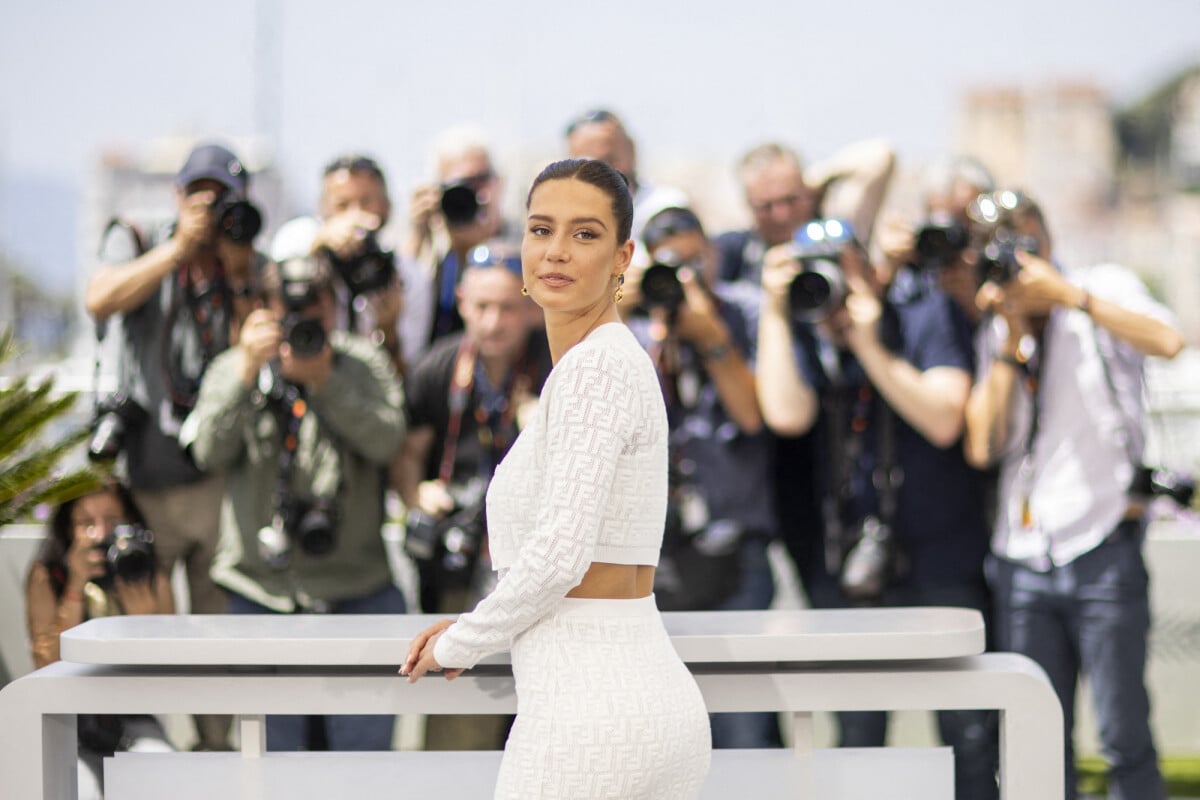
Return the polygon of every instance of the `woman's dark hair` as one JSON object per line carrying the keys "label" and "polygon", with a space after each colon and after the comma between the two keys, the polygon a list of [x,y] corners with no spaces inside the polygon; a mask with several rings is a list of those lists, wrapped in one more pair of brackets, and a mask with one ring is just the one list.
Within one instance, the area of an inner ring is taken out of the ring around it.
{"label": "woman's dark hair", "polygon": [[612,211],[617,227],[617,240],[619,245],[624,244],[631,236],[633,216],[633,202],[627,180],[623,174],[605,162],[593,159],[565,159],[550,164],[541,171],[531,185],[526,204],[528,210],[535,189],[546,181],[573,178],[594,186],[610,197]]}
{"label": "woman's dark hair", "polygon": [[127,522],[145,527],[145,520],[130,491],[124,484],[114,482],[105,484],[95,491],[64,502],[54,510],[47,527],[47,534],[36,559],[49,570],[56,595],[61,592],[66,583],[66,556],[72,541],[72,513],[75,506],[79,501],[92,495],[111,492],[117,496],[122,506]]}

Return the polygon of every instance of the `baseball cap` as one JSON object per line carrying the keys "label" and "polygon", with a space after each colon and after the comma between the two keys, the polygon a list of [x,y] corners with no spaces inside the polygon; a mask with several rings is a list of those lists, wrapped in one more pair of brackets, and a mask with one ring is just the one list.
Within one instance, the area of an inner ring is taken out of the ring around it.
{"label": "baseball cap", "polygon": [[227,149],[219,145],[209,144],[195,147],[191,152],[176,178],[176,184],[182,188],[198,180],[211,179],[240,194],[245,194],[249,181],[249,173],[239,158]]}
{"label": "baseball cap", "polygon": [[649,219],[643,229],[642,236],[643,241],[647,248],[652,250],[669,237],[690,231],[698,231],[703,233],[703,227],[698,217],[691,209],[680,207],[669,207],[659,211]]}

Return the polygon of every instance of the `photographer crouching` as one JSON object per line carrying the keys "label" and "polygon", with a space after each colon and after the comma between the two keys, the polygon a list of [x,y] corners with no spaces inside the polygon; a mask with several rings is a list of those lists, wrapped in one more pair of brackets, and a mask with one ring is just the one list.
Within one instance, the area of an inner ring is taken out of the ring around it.
{"label": "photographer crouching", "polygon": [[[807,538],[808,560],[822,568],[811,570],[806,591],[814,607],[955,605],[986,610],[988,602],[982,567],[987,547],[980,475],[966,464],[961,447],[964,409],[971,386],[969,341],[952,319],[950,298],[916,276],[894,280],[886,293],[848,223],[832,220],[811,220],[796,232],[793,242],[767,251],[762,277],[763,298],[756,375],[765,424],[785,436],[814,431],[818,501],[824,526]],[[985,711],[940,711],[937,716],[941,738],[954,749],[956,798],[996,798],[996,731],[993,714]],[[883,746],[888,716],[882,712],[839,712],[840,746]]]}
{"label": "photographer crouching", "polygon": [[[180,438],[203,468],[228,473],[228,490],[221,505],[219,546],[212,570],[212,579],[229,591],[231,613],[404,613],[404,599],[392,581],[381,533],[385,469],[405,433],[400,390],[385,352],[364,337],[335,330],[336,309],[329,270],[322,261],[309,257],[268,264],[261,280],[267,306],[249,314],[237,345],[218,356],[206,372],[195,408],[185,423]],[[309,731],[304,717],[267,717],[267,746],[273,750],[331,749],[390,750],[394,718],[387,716],[331,716]]]}

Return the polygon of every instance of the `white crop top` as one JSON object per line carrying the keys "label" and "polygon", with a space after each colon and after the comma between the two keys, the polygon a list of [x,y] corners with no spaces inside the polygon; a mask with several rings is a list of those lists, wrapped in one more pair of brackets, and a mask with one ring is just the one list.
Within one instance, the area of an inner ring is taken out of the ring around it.
{"label": "white crop top", "polygon": [[490,555],[501,576],[495,589],[439,637],[433,654],[443,668],[470,668],[486,655],[509,649],[513,638],[549,612],[582,579],[593,561],[622,564],[658,565],[666,512],[668,423],[661,389],[651,360],[624,323],[603,324],[565,353],[547,377],[534,418],[521,433],[493,475],[486,501]]}

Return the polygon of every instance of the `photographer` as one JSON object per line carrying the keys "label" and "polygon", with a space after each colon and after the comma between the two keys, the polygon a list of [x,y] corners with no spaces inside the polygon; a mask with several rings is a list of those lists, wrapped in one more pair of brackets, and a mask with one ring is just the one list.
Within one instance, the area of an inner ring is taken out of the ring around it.
{"label": "photographer", "polygon": [[[145,531],[144,522],[127,488],[115,483],[63,503],[52,513],[47,537],[28,574],[26,585],[27,624],[35,667],[40,668],[60,660],[60,634],[91,618],[121,614],[171,614],[175,609],[167,574],[155,566],[152,534]],[[103,787],[102,760],[118,751],[159,752],[173,750],[159,722],[149,715],[80,715],[78,719],[79,797],[84,800],[100,797]]]}
{"label": "photographer", "polygon": [[[101,329],[114,314],[121,314],[120,390],[101,406],[90,451],[93,457],[111,459],[123,452],[130,487],[156,538],[156,550],[164,574],[182,560],[186,570],[191,613],[224,613],[226,596],[210,579],[209,571],[215,550],[223,478],[199,470],[177,442],[180,424],[191,408],[208,362],[229,345],[247,305],[240,291],[254,288],[263,259],[250,244],[261,226],[261,216],[246,200],[250,175],[240,160],[223,146],[208,144],[193,149],[175,180],[176,221],[147,235],[128,224],[110,224],[100,247],[101,265],[86,286],[86,307]],[[202,749],[227,749],[228,717],[197,717]]]}
{"label": "photographer", "polygon": [[[405,549],[418,565],[422,612],[455,613],[467,610],[488,590],[492,576],[487,550],[483,497],[494,470],[516,438],[529,407],[534,403],[551,368],[548,344],[531,300],[523,296],[519,257],[516,249],[492,242],[469,251],[456,302],[465,324],[464,332],[440,339],[415,367],[407,383],[409,430],[392,479],[408,511]],[[426,749],[494,749],[503,745],[509,717],[433,717],[427,722]]]}
{"label": "photographer", "polygon": [[336,157],[323,170],[318,218],[300,217],[289,221],[280,228],[272,242],[271,255],[277,261],[313,255],[328,261],[334,274],[338,309],[337,328],[361,333],[385,349],[399,374],[425,350],[425,332],[428,326],[429,280],[413,261],[399,257],[387,244],[385,230],[392,207],[383,170],[374,159],[356,153]]}
{"label": "photographer", "polygon": [[440,338],[463,330],[463,324],[455,294],[465,271],[467,254],[474,248],[502,235],[505,225],[500,207],[502,182],[494,167],[488,148],[479,134],[467,128],[452,128],[440,134],[435,143],[436,182],[415,188],[410,204],[409,231],[404,247],[404,255],[418,264],[432,287],[432,297],[426,306],[432,319],[422,335],[422,350]]}
{"label": "photographer", "polygon": [[[220,542],[212,570],[213,579],[230,592],[231,613],[403,613],[404,598],[392,582],[382,538],[384,472],[404,433],[400,388],[384,352],[363,337],[335,330],[336,309],[330,272],[320,260],[307,258],[269,264],[262,279],[268,305],[248,317],[238,344],[215,358],[205,376],[195,408],[180,435],[202,467],[229,472],[228,490],[220,508]],[[310,749],[326,743],[331,749],[389,750],[394,719],[389,716],[329,717],[308,741],[303,717],[267,717],[268,747],[274,750]]]}
{"label": "photographer", "polygon": [[[667,406],[670,476],[667,525],[654,590],[661,610],[724,610],[769,608],[775,591],[766,551],[774,523],[768,476],[770,448],[759,411],[753,373],[747,359],[752,344],[744,317],[736,306],[725,302],[712,286],[716,266],[715,251],[696,215],[690,209],[670,207],[650,217],[642,235],[653,264],[644,270],[631,266],[626,284],[639,302],[625,315],[626,322],[653,359]],[[776,715],[772,713],[712,714],[711,718],[713,747],[777,747],[782,744]]]}
{"label": "photographer", "polygon": [[[982,571],[987,539],[978,473],[966,466],[959,442],[970,383],[969,344],[951,322],[951,300],[918,282],[894,283],[885,295],[848,223],[830,220],[809,222],[791,243],[767,251],[762,280],[764,294],[756,371],[764,422],[783,436],[813,432],[817,499],[822,525],[795,543],[809,567],[805,589],[814,607],[947,605],[986,610],[987,596]],[[957,798],[996,798],[996,732],[993,715],[984,711],[939,711],[940,734],[954,749]],[[838,713],[841,746],[881,746],[885,742],[887,718],[883,712]]]}
{"label": "photographer", "polygon": [[1072,734],[1078,674],[1087,673],[1092,690],[1111,798],[1163,798],[1165,794],[1149,723],[1149,702],[1143,679],[1150,618],[1148,580],[1143,558],[1145,496],[1134,489],[1142,455],[1143,357],[1174,357],[1184,345],[1168,314],[1132,273],[1112,263],[1065,275],[1052,261],[1051,241],[1039,206],[1020,192],[1000,191],[978,197],[969,211],[977,226],[982,285],[977,302],[990,316],[978,333],[979,379],[967,406],[965,452],[977,466],[1000,463],[999,499],[987,571],[996,599],[999,646],[1033,657],[1048,674],[1064,709],[1067,797],[1076,797]]}
{"label": "photographer", "polygon": [[597,159],[608,163],[625,177],[633,197],[634,215],[631,233],[635,240],[634,266],[647,266],[650,257],[643,248],[642,233],[649,218],[667,207],[687,207],[688,199],[684,192],[673,187],[650,184],[639,171],[637,161],[637,145],[620,118],[608,109],[593,109],[581,114],[568,123],[565,130],[568,157]]}

